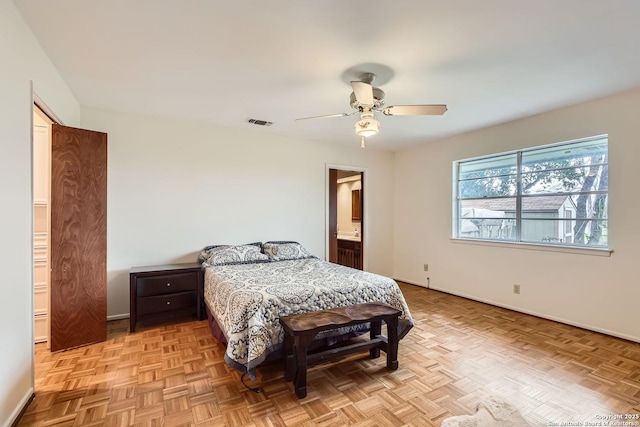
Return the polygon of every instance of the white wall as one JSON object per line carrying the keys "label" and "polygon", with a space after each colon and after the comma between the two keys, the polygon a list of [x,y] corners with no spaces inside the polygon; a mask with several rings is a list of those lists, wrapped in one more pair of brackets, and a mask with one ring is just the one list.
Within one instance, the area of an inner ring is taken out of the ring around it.
{"label": "white wall", "polygon": [[361,190],[362,187],[360,179],[343,182],[337,184],[337,219],[338,233],[346,235],[353,236],[356,228],[359,232],[361,228],[361,221],[352,221],[352,191],[357,190]]}
{"label": "white wall", "polygon": [[[426,286],[428,276],[432,288],[495,304],[640,341],[640,290],[637,267],[640,254],[640,198],[638,194],[638,161],[640,157],[640,122],[637,117],[640,110],[640,90],[637,90],[423,145],[396,153],[395,174],[395,278]],[[609,133],[609,215],[610,219],[609,240],[614,253],[608,257],[454,243],[450,241],[452,216],[452,162],[459,159],[591,136]],[[521,285],[521,295],[512,294],[513,283]],[[429,272],[423,272],[423,263],[429,263]]]}
{"label": "white wall", "polygon": [[108,314],[113,317],[129,313],[129,269],[134,266],[179,262],[195,262],[200,248],[210,244],[234,244],[272,240],[297,240],[319,257],[324,257],[326,235],[325,228],[326,164],[366,168],[367,190],[367,245],[365,251],[368,270],[387,275],[393,272],[393,262],[389,248],[393,245],[393,153],[360,149],[357,143],[345,148],[315,142],[273,136],[268,128],[236,130],[183,121],[171,120],[82,108],[82,127],[108,132]]}
{"label": "white wall", "polygon": [[72,126],[79,122],[80,108],[74,97],[42,50],[12,2],[8,0],[0,0],[0,95],[0,194],[2,198],[2,208],[0,212],[0,267],[3,277],[0,283],[0,343],[0,425],[9,426],[33,391],[33,331],[32,242],[31,118],[32,111],[30,81],[33,81],[34,90],[61,119]]}

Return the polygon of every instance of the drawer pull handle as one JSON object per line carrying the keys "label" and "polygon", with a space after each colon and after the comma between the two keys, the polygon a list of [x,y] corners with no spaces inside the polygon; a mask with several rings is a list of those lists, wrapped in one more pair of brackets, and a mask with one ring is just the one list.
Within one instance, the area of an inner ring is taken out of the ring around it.
{"label": "drawer pull handle", "polygon": [[171,286],[171,284],[169,283],[167,283],[167,287]]}
{"label": "drawer pull handle", "polygon": [[168,300],[167,305],[170,305],[172,303],[169,301]]}

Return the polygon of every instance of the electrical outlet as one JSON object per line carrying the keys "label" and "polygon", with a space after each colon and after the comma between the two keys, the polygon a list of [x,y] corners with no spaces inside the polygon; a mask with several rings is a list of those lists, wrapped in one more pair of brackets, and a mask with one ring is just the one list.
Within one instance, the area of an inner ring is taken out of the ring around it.
{"label": "electrical outlet", "polygon": [[516,294],[520,294],[520,286],[521,285],[515,284],[513,286],[513,293]]}
{"label": "electrical outlet", "polygon": [[423,267],[425,272],[428,271],[428,264],[425,263]]}

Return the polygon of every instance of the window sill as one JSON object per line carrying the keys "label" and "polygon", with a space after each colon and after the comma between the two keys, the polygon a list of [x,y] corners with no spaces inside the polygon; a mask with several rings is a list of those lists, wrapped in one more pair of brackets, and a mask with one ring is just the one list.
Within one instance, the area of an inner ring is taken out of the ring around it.
{"label": "window sill", "polygon": [[452,243],[463,244],[498,247],[514,249],[518,249],[533,250],[551,252],[569,253],[574,254],[596,256],[610,257],[614,251],[609,249],[601,248],[590,248],[563,246],[535,244],[534,243],[512,242],[508,242],[498,241],[457,238],[451,237],[450,240]]}

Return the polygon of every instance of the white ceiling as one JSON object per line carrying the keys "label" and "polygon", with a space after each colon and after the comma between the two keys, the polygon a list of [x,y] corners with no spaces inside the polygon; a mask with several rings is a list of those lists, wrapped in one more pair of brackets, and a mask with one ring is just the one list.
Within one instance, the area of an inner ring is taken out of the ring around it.
{"label": "white ceiling", "polygon": [[[378,86],[386,92],[386,105],[447,103],[449,110],[444,116],[380,117],[381,133],[368,141],[368,148],[392,150],[527,116],[640,86],[640,0],[401,0],[389,1],[367,0],[240,0],[236,1],[200,0],[13,0],[82,106],[209,122],[213,124],[358,146],[360,142],[352,130],[357,116],[295,122],[295,118],[349,111],[350,80],[357,80],[360,71],[379,72]],[[249,118],[273,121],[271,128],[246,123]]]}

